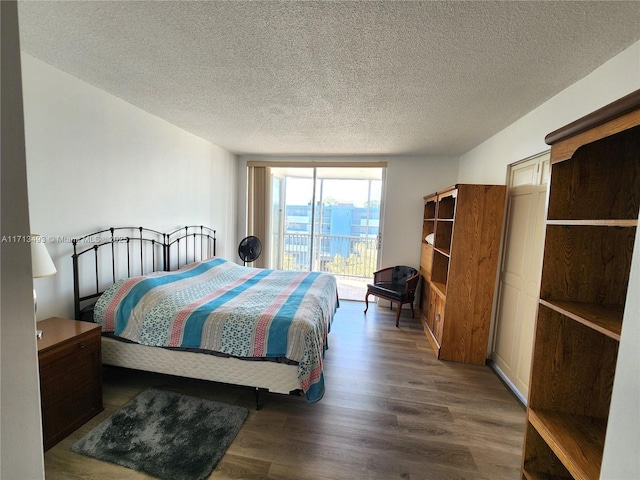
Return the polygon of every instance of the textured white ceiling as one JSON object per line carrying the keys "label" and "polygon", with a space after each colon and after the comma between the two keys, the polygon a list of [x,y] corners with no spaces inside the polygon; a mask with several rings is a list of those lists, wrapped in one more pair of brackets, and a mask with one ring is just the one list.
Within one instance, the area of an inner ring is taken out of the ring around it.
{"label": "textured white ceiling", "polygon": [[22,49],[35,57],[237,154],[314,155],[457,155],[467,151],[577,81],[640,38],[640,1],[603,1],[468,1],[381,2],[375,1],[204,2],[186,1],[125,2],[83,1],[77,2],[21,1],[19,7]]}

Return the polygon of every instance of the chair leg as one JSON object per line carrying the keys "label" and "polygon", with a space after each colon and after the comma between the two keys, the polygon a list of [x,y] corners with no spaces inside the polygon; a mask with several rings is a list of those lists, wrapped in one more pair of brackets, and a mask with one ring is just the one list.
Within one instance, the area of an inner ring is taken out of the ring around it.
{"label": "chair leg", "polygon": [[369,294],[368,292],[365,296],[365,301],[366,307],[364,311],[365,315],[367,313],[368,307],[368,300]]}
{"label": "chair leg", "polygon": [[412,316],[412,318],[415,318],[414,309],[413,302],[410,303],[410,304]]}
{"label": "chair leg", "polygon": [[396,316],[396,327],[399,327],[399,320],[402,309],[402,305],[401,302],[398,306]]}

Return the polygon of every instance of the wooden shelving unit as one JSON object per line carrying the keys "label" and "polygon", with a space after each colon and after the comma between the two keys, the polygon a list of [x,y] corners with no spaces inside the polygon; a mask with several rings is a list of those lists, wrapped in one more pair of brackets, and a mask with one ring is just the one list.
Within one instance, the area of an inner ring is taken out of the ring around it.
{"label": "wooden shelving unit", "polygon": [[546,137],[551,146],[551,177],[542,279],[533,353],[522,470],[523,479],[570,479],[595,480],[599,478],[603,454],[631,263],[640,206],[640,90]]}
{"label": "wooden shelving unit", "polygon": [[[485,364],[486,353],[503,221],[506,187],[499,185],[481,185],[459,184],[424,197],[423,232],[420,271],[422,278],[422,292],[420,301],[421,319],[426,334],[438,358],[469,363]],[[433,236],[432,244],[426,241],[428,234]]]}

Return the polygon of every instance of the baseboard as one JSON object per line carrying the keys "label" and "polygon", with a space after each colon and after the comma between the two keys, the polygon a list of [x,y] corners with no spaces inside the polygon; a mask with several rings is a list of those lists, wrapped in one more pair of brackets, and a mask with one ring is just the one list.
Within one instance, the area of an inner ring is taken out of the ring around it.
{"label": "baseboard", "polygon": [[521,392],[517,388],[513,383],[500,368],[495,362],[490,359],[487,360],[487,364],[494,372],[511,392],[522,405],[523,407],[527,407],[527,400]]}

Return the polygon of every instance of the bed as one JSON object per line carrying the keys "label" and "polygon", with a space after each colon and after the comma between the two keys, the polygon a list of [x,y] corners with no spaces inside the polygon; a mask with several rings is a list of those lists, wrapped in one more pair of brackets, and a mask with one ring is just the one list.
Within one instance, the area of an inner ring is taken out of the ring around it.
{"label": "bed", "polygon": [[256,406],[260,391],[304,395],[309,403],[319,402],[325,391],[323,361],[332,320],[338,304],[335,278],[327,273],[272,270],[246,267],[216,256],[215,231],[202,226],[185,227],[167,234],[140,227],[111,228],[73,239],[74,295],[76,318],[101,323],[103,332],[103,364],[252,387],[256,393]]}

